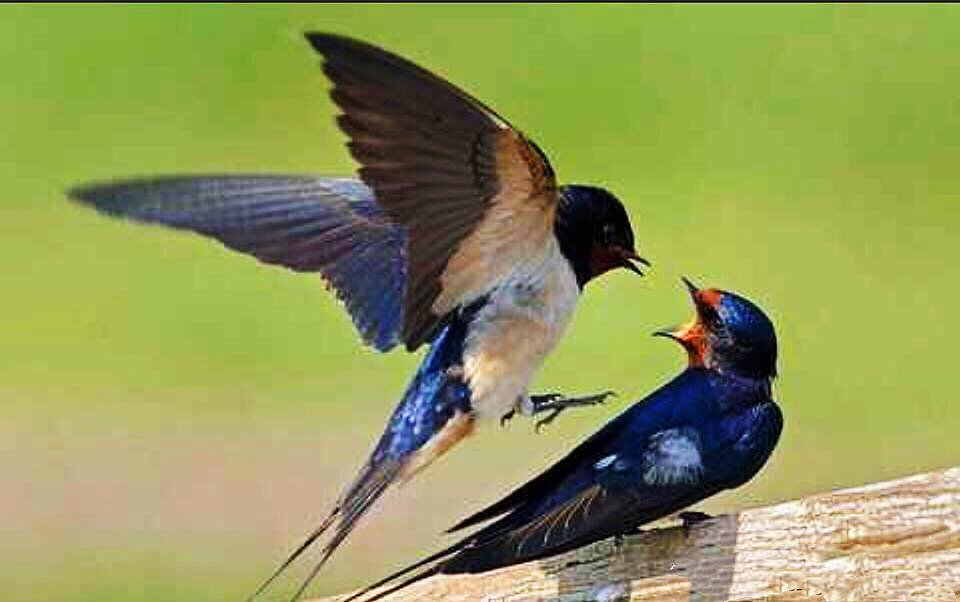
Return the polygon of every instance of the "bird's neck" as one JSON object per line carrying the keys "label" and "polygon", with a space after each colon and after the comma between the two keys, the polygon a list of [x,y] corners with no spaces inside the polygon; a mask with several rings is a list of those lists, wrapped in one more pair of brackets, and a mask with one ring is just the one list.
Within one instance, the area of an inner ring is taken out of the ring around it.
{"label": "bird's neck", "polygon": [[575,275],[578,287],[582,290],[587,282],[594,277],[591,260],[592,245],[591,238],[583,229],[582,220],[578,220],[570,204],[561,199],[556,212],[554,223],[554,234],[558,241],[561,253],[569,263]]}
{"label": "bird's neck", "polygon": [[725,405],[748,405],[760,400],[770,400],[772,393],[772,378],[757,378],[747,377],[724,371],[720,371],[713,369],[708,369],[708,378],[716,391],[722,392],[719,401]]}

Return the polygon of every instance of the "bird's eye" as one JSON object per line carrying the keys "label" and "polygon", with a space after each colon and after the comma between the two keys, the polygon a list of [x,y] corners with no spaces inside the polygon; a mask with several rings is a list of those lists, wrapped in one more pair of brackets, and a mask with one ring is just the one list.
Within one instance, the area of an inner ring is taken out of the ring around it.
{"label": "bird's eye", "polygon": [[608,223],[603,226],[602,233],[603,241],[607,243],[611,243],[615,235],[615,228],[613,224]]}

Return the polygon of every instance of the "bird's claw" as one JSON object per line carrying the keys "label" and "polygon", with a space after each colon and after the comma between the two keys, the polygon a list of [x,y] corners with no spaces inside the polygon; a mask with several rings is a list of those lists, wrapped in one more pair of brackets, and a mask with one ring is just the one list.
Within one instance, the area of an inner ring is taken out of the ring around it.
{"label": "bird's claw", "polygon": [[619,554],[622,551],[624,543],[624,534],[616,534],[613,539],[614,543],[615,552]]}
{"label": "bird's claw", "polygon": [[686,535],[689,535],[690,529],[695,525],[713,518],[711,515],[697,511],[685,511],[680,513],[676,516],[682,521],[682,527]]}
{"label": "bird's claw", "polygon": [[542,427],[552,422],[561,412],[562,414],[562,409],[554,409],[547,417],[539,420],[535,424],[535,431],[538,435],[541,431]]}
{"label": "bird's claw", "polygon": [[516,409],[513,409],[501,416],[500,421],[500,426],[505,427],[512,419],[516,413]]}
{"label": "bird's claw", "polygon": [[616,395],[615,391],[609,390],[598,394],[581,397],[567,397],[561,394],[555,393],[532,396],[530,398],[533,405],[533,415],[543,412],[551,412],[546,417],[535,422],[535,432],[539,433],[542,427],[552,422],[566,409],[570,407],[597,405],[604,403],[607,398]]}

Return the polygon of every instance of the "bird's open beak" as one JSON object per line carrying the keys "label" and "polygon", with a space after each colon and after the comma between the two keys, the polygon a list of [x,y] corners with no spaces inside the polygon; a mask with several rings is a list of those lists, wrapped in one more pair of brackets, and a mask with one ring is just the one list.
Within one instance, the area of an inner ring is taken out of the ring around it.
{"label": "bird's open beak", "polygon": [[689,329],[689,324],[685,325],[679,325],[659,330],[652,333],[653,336],[659,336],[672,339],[678,342],[683,342],[683,337]]}
{"label": "bird's open beak", "polygon": [[[654,332],[652,336],[659,336],[672,339],[678,342],[689,349],[692,341],[697,337],[702,334],[702,324],[700,318],[700,313],[698,308],[696,317],[685,324],[659,330]],[[684,276],[681,280],[688,290],[695,306],[699,307],[700,301],[700,289]]]}
{"label": "bird's open beak", "polygon": [[633,250],[623,249],[619,249],[622,261],[620,265],[625,268],[641,276],[645,275],[636,264],[637,263],[649,268],[651,265],[645,258],[641,257]]}
{"label": "bird's open beak", "polygon": [[689,365],[693,367],[708,365],[710,353],[707,328],[703,319],[703,312],[718,302],[722,296],[721,292],[714,289],[701,290],[688,279],[683,276],[682,281],[688,290],[696,310],[696,316],[689,322],[681,326],[659,330],[653,333],[654,336],[661,336],[675,340],[685,348],[688,354]]}

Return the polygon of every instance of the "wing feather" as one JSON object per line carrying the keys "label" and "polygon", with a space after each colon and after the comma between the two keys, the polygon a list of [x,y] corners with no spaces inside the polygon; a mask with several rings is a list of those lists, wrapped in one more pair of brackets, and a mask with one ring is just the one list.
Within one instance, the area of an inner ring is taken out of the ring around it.
{"label": "wing feather", "polygon": [[266,263],[284,266],[297,271],[320,272],[346,307],[364,341],[385,352],[400,341],[402,310],[406,279],[404,227],[393,224],[374,200],[372,191],[359,180],[329,179],[307,176],[255,176],[215,175],[139,179],[89,185],[72,190],[69,195],[105,213],[199,232],[216,239],[229,248],[249,254]]}
{"label": "wing feather", "polygon": [[551,231],[556,200],[554,173],[540,150],[486,106],[444,80],[402,58],[365,43],[333,34],[309,33],[306,38],[324,58],[323,70],[334,84],[330,96],[342,111],[337,123],[349,138],[348,149],[361,166],[358,174],[375,192],[376,198],[393,221],[407,228],[406,252],[408,263],[402,337],[408,348],[413,349],[429,338],[445,315],[487,293],[515,264],[542,253]]}
{"label": "wing feather", "polygon": [[538,499],[549,494],[559,483],[585,464],[600,458],[612,441],[622,433],[629,420],[629,412],[625,412],[611,421],[572,450],[563,458],[539,475],[511,492],[502,499],[464,519],[445,532],[450,533],[475,525],[515,510],[531,500]]}

